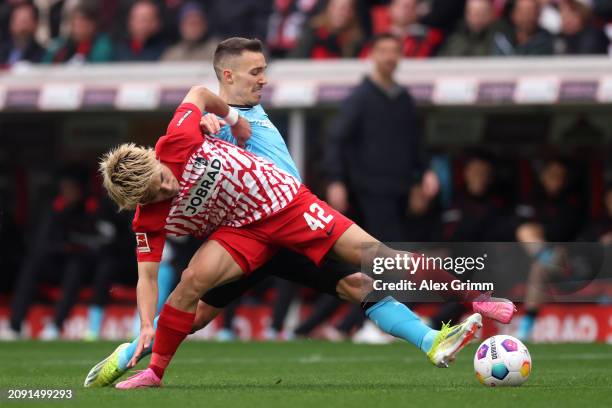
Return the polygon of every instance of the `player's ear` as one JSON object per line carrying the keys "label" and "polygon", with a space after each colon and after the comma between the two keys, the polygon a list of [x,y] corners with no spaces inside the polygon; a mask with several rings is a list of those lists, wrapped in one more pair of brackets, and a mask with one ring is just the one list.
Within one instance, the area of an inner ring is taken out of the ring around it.
{"label": "player's ear", "polygon": [[233,84],[234,80],[233,78],[233,74],[232,70],[228,69],[224,69],[226,70],[223,70],[223,77],[225,82],[229,84]]}

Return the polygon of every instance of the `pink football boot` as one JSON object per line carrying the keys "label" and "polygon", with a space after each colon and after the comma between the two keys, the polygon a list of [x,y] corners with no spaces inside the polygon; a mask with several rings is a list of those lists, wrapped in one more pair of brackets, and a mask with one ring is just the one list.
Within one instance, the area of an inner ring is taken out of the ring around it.
{"label": "pink football boot", "polygon": [[119,389],[151,388],[161,387],[162,383],[152,369],[148,368],[145,370],[139,371],[138,373],[130,377],[124,381],[118,383],[115,387]]}
{"label": "pink football boot", "polygon": [[491,297],[491,291],[483,294],[473,301],[472,304],[473,311],[479,313],[484,317],[490,318],[507,325],[512,319],[514,314],[517,310],[513,302],[507,299]]}

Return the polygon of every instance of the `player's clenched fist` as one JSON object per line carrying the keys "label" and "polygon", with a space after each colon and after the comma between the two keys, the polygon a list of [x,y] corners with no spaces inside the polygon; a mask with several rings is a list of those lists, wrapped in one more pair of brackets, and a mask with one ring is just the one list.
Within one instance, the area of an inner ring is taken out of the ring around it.
{"label": "player's clenched fist", "polygon": [[218,133],[222,127],[226,125],[226,122],[222,119],[218,118],[218,116],[214,114],[209,113],[205,115],[200,119],[200,126],[203,133],[213,135]]}

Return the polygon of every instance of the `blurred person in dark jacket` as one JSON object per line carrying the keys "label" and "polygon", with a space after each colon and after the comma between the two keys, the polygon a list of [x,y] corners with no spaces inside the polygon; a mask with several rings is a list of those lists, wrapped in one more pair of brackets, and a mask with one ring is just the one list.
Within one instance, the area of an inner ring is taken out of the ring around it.
{"label": "blurred person in dark jacket", "polygon": [[118,61],[129,62],[136,62],[157,61],[165,50],[166,46],[166,42],[161,33],[162,26],[159,9],[155,2],[147,0],[138,0],[132,6],[129,13],[127,30],[128,34],[117,46],[117,52],[116,56]]}
{"label": "blurred person in dark jacket", "polygon": [[232,0],[229,2],[226,0],[207,0],[206,5],[211,17],[211,26],[213,34],[220,38],[236,37],[255,38],[264,40],[267,34],[268,20],[272,11],[272,0]]}
{"label": "blurred person in dark jacket", "polygon": [[40,62],[43,56],[45,51],[35,39],[35,33],[38,22],[38,12],[35,6],[28,3],[24,3],[14,7],[10,13],[8,38],[2,39],[0,46],[0,65],[12,65],[21,61],[36,63]]}
{"label": "blurred person in dark jacket", "polygon": [[[125,259],[135,259],[135,245],[131,228],[132,212],[117,212],[116,207],[108,198],[104,198],[99,203],[96,210],[92,215],[94,219],[93,239],[90,247],[93,251],[92,257],[97,261],[90,269],[89,276],[84,276],[82,281],[92,281],[93,294],[88,309],[88,327],[84,335],[85,340],[97,340],[100,336],[105,309],[110,299],[110,292],[111,286],[116,280],[127,281],[133,280],[125,277],[119,278],[118,273],[125,272]],[[132,272],[135,278],[138,273],[134,268]]]}
{"label": "blurred person in dark jacket", "polygon": [[527,289],[524,302],[526,314],[520,321],[517,336],[522,339],[528,339],[531,334],[539,308],[546,297],[547,283],[561,270],[558,266],[562,264],[565,256],[563,248],[554,244],[575,241],[582,226],[583,216],[583,207],[571,188],[569,166],[563,159],[555,158],[547,161],[539,173],[539,180],[542,188],[531,203],[522,204],[516,209],[520,220],[516,232],[517,241],[523,243],[526,252],[532,259],[531,267],[527,279]]}
{"label": "blurred person in dark jacket", "polygon": [[495,44],[494,55],[516,56],[526,56],[549,55],[553,54],[553,41],[554,37],[547,31],[540,27],[539,23],[541,14],[541,7],[538,0],[515,0],[510,16],[511,26],[508,30],[501,30],[495,36]]}
{"label": "blurred person in dark jacket", "polygon": [[499,240],[496,227],[502,220],[504,204],[500,197],[496,196],[493,191],[495,177],[492,157],[486,153],[478,152],[470,155],[464,165],[463,178],[465,189],[457,194],[453,204],[442,216],[443,225],[442,232],[443,241],[464,242],[482,242]]}
{"label": "blurred person in dark jacket", "polygon": [[[464,190],[458,192],[450,208],[442,213],[439,237],[442,241],[459,242],[482,242],[503,240],[502,235],[502,227],[504,220],[504,201],[496,195],[494,189],[496,179],[493,157],[485,152],[478,151],[468,154],[463,170],[463,180]],[[457,321],[467,310],[463,303],[449,302],[440,308],[431,319],[434,325],[441,326],[442,322]],[[452,256],[467,256],[460,253],[462,249],[455,248],[451,246]]]}
{"label": "blurred person in dark jacket", "polygon": [[179,21],[180,41],[166,50],[161,58],[164,61],[208,61],[212,62],[215,50],[219,42],[217,38],[210,37],[208,21],[205,11],[199,3],[195,2],[188,2],[181,9],[179,17]]}
{"label": "blurred person in dark jacket", "polygon": [[51,63],[62,63],[66,62],[75,63],[101,63],[113,61],[113,45],[107,34],[98,31],[98,10],[92,6],[78,5],[70,11],[70,34],[65,37],[59,37],[51,43],[45,56],[42,62]]}
{"label": "blurred person in dark jacket", "polygon": [[297,45],[288,56],[294,58],[326,59],[345,58],[353,58],[357,56],[365,44],[365,35],[356,14],[355,0],[329,0],[325,9],[322,13],[311,18],[304,26]]}
{"label": "blurred person in dark jacket", "polygon": [[493,6],[490,0],[468,0],[466,4],[464,22],[459,25],[449,37],[441,49],[439,55],[453,57],[465,57],[488,56],[492,54],[494,46],[494,37],[499,28],[494,12]]}
{"label": "blurred person in dark jacket", "polygon": [[59,183],[59,193],[53,202],[50,210],[37,226],[36,234],[30,245],[28,253],[18,277],[11,305],[10,325],[15,335],[19,335],[28,310],[35,297],[38,284],[43,281],[61,283],[62,295],[56,307],[54,318],[45,327],[41,335],[41,339],[55,339],[59,337],[63,323],[76,301],[83,276],[95,262],[95,249],[100,241],[95,226],[94,214],[97,210],[97,203],[87,196],[86,188],[87,178],[86,174],[81,167],[70,167],[63,170]]}
{"label": "blurred person in dark jacket", "polygon": [[580,54],[607,54],[608,40],[604,32],[594,25],[591,0],[561,0],[560,4],[561,26],[561,31],[555,42],[555,50],[557,54],[569,55]]}
{"label": "blurred person in dark jacket", "polygon": [[446,35],[452,32],[460,22],[464,14],[466,0],[455,0],[451,1],[445,0],[423,0],[424,8],[423,16],[420,19],[423,24],[442,30]]}
{"label": "blurred person in dark jacket", "polygon": [[377,238],[389,242],[400,242],[406,239],[406,211],[411,185],[422,182],[427,196],[433,196],[438,190],[438,180],[434,173],[426,170],[428,165],[424,151],[422,130],[417,115],[414,101],[407,91],[394,80],[394,75],[401,56],[401,42],[394,36],[387,34],[378,37],[374,42],[371,57],[374,63],[374,69],[353,91],[343,103],[340,111],[330,127],[325,159],[325,165],[330,183],[327,190],[327,201],[339,211],[346,212],[349,206],[349,190],[354,197],[357,210],[365,227]]}

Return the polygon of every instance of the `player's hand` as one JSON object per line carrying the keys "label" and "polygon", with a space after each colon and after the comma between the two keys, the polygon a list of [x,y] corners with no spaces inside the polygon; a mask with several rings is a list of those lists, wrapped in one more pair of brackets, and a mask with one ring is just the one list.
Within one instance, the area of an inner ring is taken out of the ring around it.
{"label": "player's hand", "polygon": [[241,116],[240,116],[238,120],[235,125],[231,127],[232,134],[237,141],[238,146],[243,147],[247,144],[246,143],[251,136],[252,131],[249,122]]}
{"label": "player's hand", "polygon": [[346,212],[349,206],[348,199],[348,192],[346,187],[344,183],[340,182],[334,182],[329,185],[327,189],[327,200],[330,205],[335,209],[342,213]]}
{"label": "player's hand", "polygon": [[222,119],[218,118],[216,114],[209,113],[201,117],[200,121],[200,125],[202,132],[206,134],[213,135],[218,133],[222,127],[226,125],[226,122]]}
{"label": "player's hand", "polygon": [[154,338],[155,333],[155,329],[151,326],[141,327],[138,345],[134,354],[132,358],[127,365],[128,368],[134,368],[138,362],[140,357],[144,351],[152,345]]}

